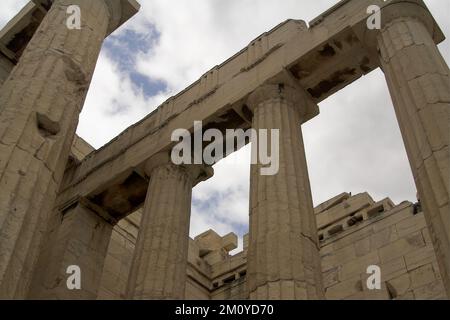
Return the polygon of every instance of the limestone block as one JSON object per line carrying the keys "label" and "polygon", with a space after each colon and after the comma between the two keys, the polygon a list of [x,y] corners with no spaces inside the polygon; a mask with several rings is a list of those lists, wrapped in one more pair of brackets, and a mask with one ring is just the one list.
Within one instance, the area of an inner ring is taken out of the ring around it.
{"label": "limestone block", "polygon": [[425,245],[421,232],[419,232],[400,239],[386,246],[379,249],[379,255],[382,263],[384,263],[404,255],[409,253],[413,251],[424,247]]}
{"label": "limestone block", "polygon": [[371,235],[374,233],[374,227],[373,225],[367,226],[355,232],[352,232],[334,242],[333,245],[334,250],[337,250],[342,248],[346,246],[353,245],[354,243]]}
{"label": "limestone block", "polygon": [[363,285],[360,276],[357,276],[346,280],[326,289],[325,295],[327,300],[337,300],[344,299],[350,296],[363,292]]}
{"label": "limestone block", "polygon": [[322,271],[327,271],[337,266],[344,264],[349,261],[351,261],[356,258],[356,254],[355,247],[354,245],[350,245],[343,248],[333,251],[326,255],[322,256],[321,262],[322,266]]}
{"label": "limestone block", "polygon": [[388,281],[401,275],[408,272],[407,271],[405,260],[403,257],[401,257],[396,259],[390,260],[390,261],[380,265],[381,271],[381,277],[383,282]]}
{"label": "limestone block", "polygon": [[410,273],[412,288],[416,288],[421,287],[430,283],[434,282],[436,279],[432,264],[428,264],[411,271]]}
{"label": "limestone block", "polygon": [[372,205],[374,202],[371,198],[367,193],[356,195],[347,199],[340,203],[316,215],[318,228],[321,229],[331,225],[341,219]]}
{"label": "limestone block", "polygon": [[372,248],[371,241],[371,237],[367,237],[358,241],[354,244],[356,256],[359,257],[364,256],[371,252]]}
{"label": "limestone block", "polygon": [[225,260],[228,256],[228,254],[223,250],[219,250],[208,253],[203,258],[209,265],[213,265],[221,262]]}
{"label": "limestone block", "polygon": [[424,217],[423,214],[418,214],[409,218],[404,220],[396,224],[396,228],[398,236],[402,237],[407,235],[418,231],[421,230],[426,227],[426,222]]}
{"label": "limestone block", "polygon": [[378,232],[371,235],[371,244],[373,249],[378,249],[383,247],[397,240],[398,238],[398,234],[395,225],[393,225],[390,227],[385,228]]}
{"label": "limestone block", "polygon": [[388,283],[395,296],[400,297],[405,295],[411,288],[411,279],[409,273],[404,273],[404,274],[388,281]]}
{"label": "limestone block", "polygon": [[339,267],[335,267],[333,268],[328,270],[324,272],[323,273],[323,279],[324,287],[325,289],[329,287],[331,287],[335,285],[339,282]]}
{"label": "limestone block", "polygon": [[314,210],[315,214],[318,214],[333,207],[347,199],[348,199],[352,196],[348,193],[345,192],[315,207]]}
{"label": "limestone block", "polygon": [[372,265],[380,265],[380,259],[377,251],[373,251],[366,255],[355,259],[342,265],[339,274],[339,279],[342,281],[352,278],[367,272],[367,268]]}
{"label": "limestone block", "polygon": [[426,264],[431,263],[436,260],[435,252],[432,246],[428,245],[421,248],[415,250],[409,253],[405,254],[404,258],[406,263],[407,269],[410,271],[415,269]]}
{"label": "limestone block", "polygon": [[194,240],[199,248],[200,252],[200,256],[205,256],[212,252],[224,250],[226,253],[231,251],[237,248],[238,239],[236,234],[230,233],[222,237],[212,230],[210,230],[194,238]]}
{"label": "limestone block", "polygon": [[389,215],[384,219],[375,224],[373,228],[374,228],[374,232],[376,233],[382,230],[410,217],[413,215],[412,206],[407,204],[406,205],[406,206],[398,211]]}
{"label": "limestone block", "polygon": [[414,292],[415,299],[420,300],[429,300],[442,299],[446,300],[447,298],[445,294],[445,289],[441,280],[437,280],[433,282],[422,287],[415,289]]}

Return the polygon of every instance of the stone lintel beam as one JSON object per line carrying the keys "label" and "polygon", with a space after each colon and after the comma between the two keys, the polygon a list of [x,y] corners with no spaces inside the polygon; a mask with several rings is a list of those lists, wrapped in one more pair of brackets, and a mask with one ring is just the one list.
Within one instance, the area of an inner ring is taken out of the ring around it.
{"label": "stone lintel beam", "polygon": [[84,197],[78,197],[74,202],[70,203],[63,207],[59,208],[59,210],[63,215],[63,216],[72,210],[72,208],[77,207],[75,206],[81,205],[89,209],[89,210],[97,215],[112,225],[115,226],[119,221],[108,213],[108,211],[94,203],[90,200]]}
{"label": "stone lintel beam", "polygon": [[[165,102],[156,110],[141,121],[130,127],[115,139],[88,157],[73,170],[62,185],[58,200],[59,206],[77,196],[83,190],[81,196],[88,196],[100,189],[105,189],[133,168],[142,167],[146,160],[162,150],[168,150],[173,144],[170,138],[173,131],[180,128],[193,129],[193,121],[207,121],[221,116],[234,109],[240,111],[248,95],[271,79],[283,74],[288,69],[304,88],[314,93],[314,102],[318,103],[338,90],[378,67],[379,63],[378,59],[373,59],[362,43],[366,29],[367,9],[370,5],[377,4],[383,6],[385,2],[378,0],[351,0],[343,3],[317,18],[307,29],[306,23],[296,20],[289,20],[281,24],[252,41],[250,45],[220,65],[212,69],[200,79],[178,94]],[[444,39],[434,21],[436,33],[435,42],[439,42]],[[426,7],[421,0],[409,0],[421,7]],[[242,114],[243,121],[248,121],[247,116]],[[346,19],[337,19],[345,15]]]}

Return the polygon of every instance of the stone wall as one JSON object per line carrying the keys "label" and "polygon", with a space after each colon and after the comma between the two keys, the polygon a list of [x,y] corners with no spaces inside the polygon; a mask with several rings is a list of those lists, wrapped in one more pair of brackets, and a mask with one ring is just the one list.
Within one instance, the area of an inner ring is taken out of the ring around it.
{"label": "stone wall", "polygon": [[[445,293],[423,213],[418,206],[406,201],[395,207],[388,198],[377,203],[366,193],[353,196],[343,194],[317,207],[316,211],[321,239],[321,255],[326,299],[359,299],[363,300],[380,299],[445,299]],[[211,299],[245,299],[245,276],[230,282],[224,281],[227,276],[232,276],[234,272],[230,272],[217,283],[217,287],[211,294]],[[381,269],[382,290],[367,290],[367,268],[371,265],[378,265]],[[243,259],[242,267],[245,271],[245,251],[236,256],[227,258],[222,264],[224,268],[239,256]]]}
{"label": "stone wall", "polygon": [[[434,299],[445,298],[445,293],[423,213],[419,212],[420,208],[408,202],[393,207],[391,200],[387,200],[367,206],[363,209],[352,213],[336,223],[328,227],[328,231],[324,237],[321,248],[322,266],[327,299]],[[371,265],[376,265],[381,268],[382,290],[367,290],[367,268]],[[347,205],[358,195],[341,203]]]}

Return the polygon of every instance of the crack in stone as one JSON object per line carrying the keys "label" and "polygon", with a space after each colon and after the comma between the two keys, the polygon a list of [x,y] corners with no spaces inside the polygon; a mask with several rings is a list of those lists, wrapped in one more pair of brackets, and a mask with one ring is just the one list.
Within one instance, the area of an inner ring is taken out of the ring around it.
{"label": "crack in stone", "polygon": [[302,236],[307,239],[311,242],[313,243],[314,247],[318,249],[320,252],[320,247],[314,239],[313,239],[309,236],[308,236],[302,232],[300,233],[301,235]]}

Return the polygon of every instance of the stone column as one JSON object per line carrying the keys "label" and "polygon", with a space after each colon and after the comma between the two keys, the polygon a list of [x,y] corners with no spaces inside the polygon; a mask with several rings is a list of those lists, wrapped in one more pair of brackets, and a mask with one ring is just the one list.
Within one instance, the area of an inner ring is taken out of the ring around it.
{"label": "stone column", "polygon": [[[248,256],[248,286],[250,299],[320,299],[324,298],[317,231],[301,129],[301,125],[305,120],[306,107],[311,104],[310,97],[299,88],[295,88],[285,85],[266,85],[256,90],[249,98],[248,105],[253,111],[253,128],[257,130],[264,129],[278,129],[280,134],[279,147],[279,170],[276,175],[268,176],[261,175],[262,164],[252,165],[251,169],[250,202],[250,238]],[[252,148],[258,147],[253,143]],[[270,145],[269,150],[274,148]],[[258,146],[262,145],[260,140]]]}
{"label": "stone column", "polygon": [[[105,213],[96,210],[102,210],[84,199],[80,199],[74,207],[65,212],[60,223],[49,236],[50,241],[44,245],[41,254],[42,261],[35,270],[38,276],[34,280],[28,298],[35,299],[69,299],[96,300],[101,280],[104,263],[115,221],[111,219],[104,219],[109,216]],[[71,290],[67,283],[73,283],[74,271],[68,268],[72,266],[79,268],[81,288]]]}
{"label": "stone column", "polygon": [[[41,240],[49,214],[52,210],[58,186],[62,178],[81,111],[103,41],[107,34],[124,21],[117,1],[107,0],[55,0],[24,52],[19,62],[0,89],[0,298],[21,298],[25,297]],[[66,22],[70,16],[66,11],[69,5],[78,5],[81,13],[81,29],[69,29]]]}
{"label": "stone column", "polygon": [[399,18],[386,24],[378,35],[379,59],[386,78],[409,159],[413,174],[436,253],[440,270],[447,293],[450,298],[450,216],[449,201],[450,159],[449,155],[450,117],[450,86],[449,69],[433,40],[432,36],[426,26],[418,18]]}
{"label": "stone column", "polygon": [[164,153],[156,156],[148,162],[146,172],[150,179],[145,205],[128,282],[127,293],[128,299],[146,300],[155,299],[168,299],[173,300],[184,299],[188,251],[192,188],[196,183],[212,176],[212,168],[205,169],[201,166],[178,166],[171,163],[169,157]]}

